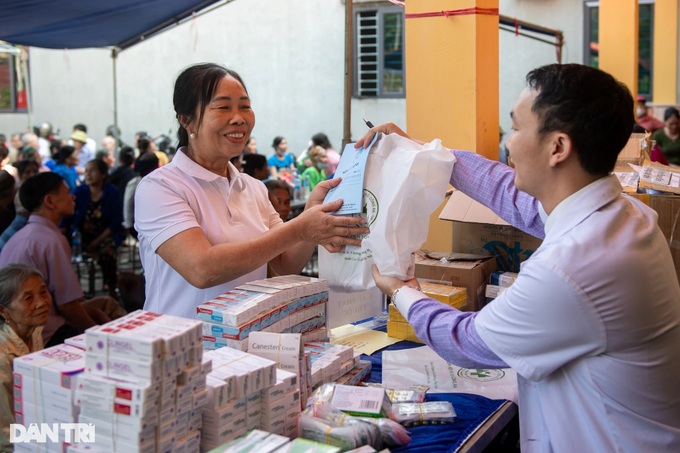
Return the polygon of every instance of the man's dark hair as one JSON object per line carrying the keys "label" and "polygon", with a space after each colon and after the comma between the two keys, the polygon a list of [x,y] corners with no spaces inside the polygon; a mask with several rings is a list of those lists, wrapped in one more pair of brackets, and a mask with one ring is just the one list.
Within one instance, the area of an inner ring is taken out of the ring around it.
{"label": "man's dark hair", "polygon": [[64,183],[64,179],[59,174],[51,172],[43,172],[28,178],[21,186],[19,192],[19,196],[22,206],[30,213],[35,212],[39,207],[43,205],[45,197],[49,194],[56,194],[61,188]]}
{"label": "man's dark hair", "polygon": [[135,166],[135,171],[142,177],[146,176],[153,171],[158,168],[159,164],[159,160],[155,153],[145,153],[140,156],[137,160]]}
{"label": "man's dark hair", "polygon": [[74,131],[75,130],[79,130],[83,132],[87,133],[87,127],[86,125],[82,123],[79,123],[73,126]]}
{"label": "man's dark hair", "polygon": [[269,179],[263,182],[267,188],[271,192],[277,189],[282,189],[288,192],[291,199],[293,198],[293,188],[289,184],[282,180],[278,179]]}
{"label": "man's dark hair", "polygon": [[124,146],[119,152],[118,158],[120,162],[123,166],[131,166],[134,162],[135,159],[134,154],[134,149],[128,146]]}
{"label": "man's dark hair", "polygon": [[248,154],[243,156],[243,172],[249,175],[254,177],[254,173],[256,169],[260,169],[267,166],[267,159],[264,155],[256,154]]}
{"label": "man's dark hair", "polygon": [[539,134],[543,136],[548,133],[558,131],[568,134],[573,142],[578,158],[584,170],[593,175],[606,175],[614,169],[617,157],[629,139],[634,122],[634,101],[628,88],[606,72],[590,67],[576,64],[552,64],[534,69],[526,77],[528,87],[538,93],[531,108],[539,120]]}

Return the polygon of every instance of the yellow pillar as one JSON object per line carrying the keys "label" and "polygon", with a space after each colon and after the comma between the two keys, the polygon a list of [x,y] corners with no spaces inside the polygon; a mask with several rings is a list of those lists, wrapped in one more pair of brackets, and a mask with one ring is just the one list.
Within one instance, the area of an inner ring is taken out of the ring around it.
{"label": "yellow pillar", "polygon": [[676,104],[678,100],[678,89],[677,85],[678,75],[678,0],[655,0],[654,9],[654,24],[653,73],[653,103],[658,104]]}
{"label": "yellow pillar", "polygon": [[639,15],[638,0],[600,0],[599,7],[599,67],[612,75],[627,86],[633,94],[637,96],[638,76],[638,43]]}
{"label": "yellow pillar", "polygon": [[[406,107],[407,131],[411,136],[428,141],[440,137],[445,147],[471,150],[495,160],[499,159],[499,98],[498,15],[473,14],[426,17],[409,17],[410,14],[417,14],[474,8],[481,10],[498,9],[499,0],[419,0],[406,2],[405,52],[406,66]],[[428,239],[424,247],[447,252],[452,249],[452,222],[438,220],[440,208],[432,215]]]}

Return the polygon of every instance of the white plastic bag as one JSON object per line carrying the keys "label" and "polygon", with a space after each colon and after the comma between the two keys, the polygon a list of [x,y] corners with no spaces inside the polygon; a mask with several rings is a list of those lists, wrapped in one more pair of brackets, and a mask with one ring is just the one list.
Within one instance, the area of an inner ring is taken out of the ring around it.
{"label": "white plastic bag", "polygon": [[362,216],[366,218],[370,233],[362,238],[362,247],[347,246],[344,252],[332,254],[319,247],[319,268],[321,277],[327,279],[331,288],[344,291],[360,291],[375,287],[372,275],[372,264],[376,264],[382,274],[405,280],[414,277],[414,260],[413,253],[420,249],[427,238],[430,214],[443,202],[455,159],[452,153],[441,145],[440,139],[421,145],[395,134],[384,135],[371,149],[367,161],[364,182],[364,207]]}
{"label": "white plastic bag", "polygon": [[498,369],[470,369],[462,368],[447,362],[426,345],[418,348],[384,351],[382,357],[382,385],[386,388],[403,388],[414,384],[429,385],[429,393],[470,393],[484,396],[493,399],[507,399],[517,403],[518,399],[517,380],[516,372],[510,368]]}

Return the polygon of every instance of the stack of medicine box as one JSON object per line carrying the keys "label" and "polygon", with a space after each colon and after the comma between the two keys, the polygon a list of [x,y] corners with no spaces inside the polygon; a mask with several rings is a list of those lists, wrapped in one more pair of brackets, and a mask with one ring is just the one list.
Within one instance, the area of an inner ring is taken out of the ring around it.
{"label": "stack of medicine box", "polygon": [[306,340],[313,341],[327,338],[326,323],[326,303],[328,299],[328,284],[326,280],[296,275],[288,275],[250,282],[220,295],[197,307],[197,319],[204,321],[203,332],[204,349],[217,349],[225,346],[247,352],[248,336],[251,331],[263,331],[280,333],[285,332],[301,333]]}
{"label": "stack of medicine box", "polygon": [[[420,284],[422,292],[427,296],[458,309],[464,308],[467,304],[467,291],[465,287],[457,287],[446,285],[424,282]],[[389,337],[397,338],[410,341],[422,343],[417,337],[413,328],[394,305],[390,303],[389,308],[389,314],[387,326],[387,333]]]}
{"label": "stack of medicine box", "polygon": [[[282,390],[290,394],[290,400],[287,405],[294,413],[295,428],[300,409],[296,375],[276,369],[275,362],[261,357],[230,348],[222,348],[217,350],[206,351],[205,357],[211,358],[213,369],[206,377],[206,385],[208,393],[208,404],[204,411],[201,445],[202,450],[209,450],[238,437],[253,429],[263,428],[263,421],[272,413],[285,412],[285,408],[272,407],[266,397],[276,390]],[[286,427],[282,424],[277,433],[283,433]]]}
{"label": "stack of medicine box", "polygon": [[486,297],[485,306],[513,284],[519,273],[499,271],[495,271],[490,276],[485,295]]}
{"label": "stack of medicine box", "polygon": [[75,394],[76,403],[80,406],[79,422],[95,424],[96,430],[96,442],[94,448],[110,452],[162,452],[169,451],[198,452],[200,447],[202,412],[208,396],[205,386],[206,375],[211,370],[211,361],[203,359],[201,325],[199,321],[139,310],[104,325],[92,327],[86,331],[85,372],[78,379]]}
{"label": "stack of medicine box", "polygon": [[311,363],[311,385],[313,390],[324,383],[334,382],[347,373],[355,367],[355,361],[354,352],[352,347],[322,342],[309,342],[304,344],[304,351],[309,354]]}
{"label": "stack of medicine box", "polygon": [[[277,368],[295,374],[299,384],[299,408],[304,408],[311,393],[311,358],[309,353],[305,352],[301,340],[301,334],[289,333],[253,332],[249,339],[249,352],[256,355],[275,361]],[[292,418],[287,425],[285,435],[295,437],[296,431],[292,430]]]}
{"label": "stack of medicine box", "polygon": [[347,385],[357,385],[364,380],[368,378],[372,369],[372,362],[365,360],[357,360],[357,363],[354,368],[347,373],[336,380],[336,384]]}
{"label": "stack of medicine box", "polygon": [[[59,345],[16,358],[13,363],[14,398],[15,422],[26,427],[33,423],[73,423],[77,418],[77,408],[73,401],[73,390],[78,376],[82,374],[85,367],[85,354],[83,350],[67,345]],[[62,452],[64,439],[60,437],[59,444],[50,443],[43,445],[16,443],[14,447],[16,452],[34,452],[39,447],[40,451],[57,452]]]}

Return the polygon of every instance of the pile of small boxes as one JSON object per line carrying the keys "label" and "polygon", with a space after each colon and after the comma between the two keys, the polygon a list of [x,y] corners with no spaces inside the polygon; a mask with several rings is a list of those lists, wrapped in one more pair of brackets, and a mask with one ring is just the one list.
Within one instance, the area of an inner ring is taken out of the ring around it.
{"label": "pile of small boxes", "polygon": [[328,299],[328,284],[326,280],[296,275],[288,275],[250,282],[220,295],[197,307],[197,318],[203,321],[203,344],[205,349],[217,349],[225,346],[243,351],[247,351],[249,333],[253,331],[260,331],[282,333],[301,333],[306,342],[327,338],[326,323],[326,303]]}
{"label": "pile of small boxes", "polygon": [[[58,345],[14,359],[14,387],[13,391],[15,416],[16,423],[27,427],[33,423],[72,423],[76,420],[78,408],[73,403],[73,391],[78,375],[82,374],[85,364],[85,351],[68,345]],[[15,452],[33,452],[38,451],[38,446],[34,443],[18,443],[14,445]],[[41,451],[58,452],[63,452],[63,438],[58,444],[51,443],[40,445]]]}
{"label": "pile of small boxes", "polygon": [[102,326],[93,327],[86,331],[85,373],[79,376],[74,397],[80,408],[79,423],[93,423],[97,427],[95,449],[111,452],[154,452],[167,451],[198,452],[201,438],[202,411],[208,396],[205,386],[206,376],[211,368],[211,362],[203,359],[201,322],[194,320],[148,312],[139,310]]}
{"label": "pile of small boxes", "polygon": [[512,285],[518,276],[519,273],[499,271],[494,271],[489,278],[489,284],[487,284],[485,293],[486,299],[484,305],[489,303]]}
{"label": "pile of small boxes", "polygon": [[208,395],[208,404],[203,413],[203,436],[201,440],[201,447],[204,451],[215,448],[244,434],[251,429],[261,428],[276,434],[294,436],[297,429],[297,419],[301,410],[297,375],[276,368],[276,362],[252,354],[229,348],[222,348],[206,352],[205,357],[210,358],[213,368],[206,378],[206,384]]}
{"label": "pile of small boxes", "polygon": [[352,347],[321,342],[311,342],[303,344],[305,353],[309,354],[311,363],[311,383],[313,389],[324,383],[334,382],[342,376],[351,371],[358,363],[358,354],[356,358]]}
{"label": "pile of small boxes", "polygon": [[[466,288],[425,282],[420,282],[421,290],[426,296],[458,309],[463,309],[467,304],[467,292]],[[413,328],[394,305],[390,303],[389,308],[389,316],[387,326],[387,330],[388,336],[405,340],[422,343],[417,337]]]}

